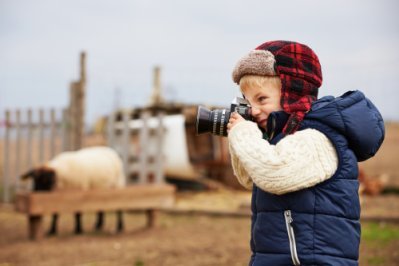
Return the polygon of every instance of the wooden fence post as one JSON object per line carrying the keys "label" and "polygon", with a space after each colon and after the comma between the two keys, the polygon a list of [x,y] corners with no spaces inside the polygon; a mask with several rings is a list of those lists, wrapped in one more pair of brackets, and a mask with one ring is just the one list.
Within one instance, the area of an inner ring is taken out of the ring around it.
{"label": "wooden fence post", "polygon": [[32,109],[28,109],[27,114],[27,142],[26,163],[26,167],[27,169],[32,167],[33,163],[32,158],[32,133],[33,129],[32,118]]}
{"label": "wooden fence post", "polygon": [[10,139],[10,135],[9,137],[10,131],[10,111],[6,109],[5,114],[5,125],[4,146],[4,152],[3,156],[4,160],[3,173],[3,200],[6,204],[10,202],[10,195],[9,190],[10,186],[9,177],[9,154],[10,146],[9,148]]}
{"label": "wooden fence post", "polygon": [[66,108],[62,110],[61,130],[61,147],[62,151],[65,151],[70,150],[70,118],[69,120],[70,115],[69,110],[70,109]]}
{"label": "wooden fence post", "polygon": [[158,106],[164,102],[164,101],[161,90],[161,69],[159,66],[155,66],[153,70],[153,89],[152,94],[150,100],[150,105],[154,106]]}
{"label": "wooden fence post", "polygon": [[18,187],[20,183],[19,177],[21,165],[21,112],[18,108],[15,112],[15,122],[16,136],[15,161],[15,168],[14,173],[16,178],[15,179],[15,188],[19,188]]}
{"label": "wooden fence post", "polygon": [[157,128],[156,129],[156,144],[157,150],[155,155],[155,160],[154,164],[155,168],[154,171],[155,179],[155,183],[163,183],[164,181],[164,173],[163,166],[164,168],[164,163],[163,144],[163,136],[165,132],[165,130],[163,124],[164,114],[160,112],[157,116],[158,123],[159,123]]}
{"label": "wooden fence post", "polygon": [[125,178],[128,179],[129,175],[129,168],[130,148],[131,139],[130,130],[130,112],[126,111],[122,112],[123,116],[122,119],[123,123],[122,134],[122,143],[123,147],[122,152],[122,157],[125,175]]}
{"label": "wooden fence post", "polygon": [[86,71],[86,55],[84,51],[80,55],[80,76],[79,80],[75,82],[71,82],[70,87],[70,105],[69,105],[71,132],[70,138],[71,146],[72,150],[80,149],[83,145],[84,123],[84,118],[85,109],[84,107],[85,103]]}
{"label": "wooden fence post", "polygon": [[141,114],[142,126],[139,133],[139,145],[140,149],[139,166],[139,184],[144,184],[148,182],[148,148],[147,150],[149,135],[149,126],[148,124],[150,116],[149,112],[144,112]]}
{"label": "wooden fence post", "polygon": [[107,145],[110,147],[114,147],[115,145],[115,113],[113,110],[109,116],[108,115],[107,128]]}
{"label": "wooden fence post", "polygon": [[52,158],[55,156],[56,152],[56,141],[55,141],[57,136],[56,125],[56,117],[55,110],[52,108],[50,111],[50,157]]}
{"label": "wooden fence post", "polygon": [[38,127],[39,133],[39,162],[42,163],[44,162],[44,155],[45,157],[44,150],[44,126],[45,128],[44,119],[44,111],[43,109],[39,109],[39,129]]}

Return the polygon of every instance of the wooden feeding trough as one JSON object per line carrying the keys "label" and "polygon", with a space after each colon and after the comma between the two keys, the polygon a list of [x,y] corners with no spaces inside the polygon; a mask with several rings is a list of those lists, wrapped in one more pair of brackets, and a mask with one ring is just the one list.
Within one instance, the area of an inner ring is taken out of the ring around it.
{"label": "wooden feeding trough", "polygon": [[108,211],[115,211],[119,210],[128,211],[141,210],[146,211],[147,217],[147,226],[152,227],[155,223],[155,211],[172,207],[175,200],[175,187],[167,184],[147,184],[145,185],[134,185],[120,189],[102,189],[86,191],[69,191],[22,193],[16,195],[16,199],[15,206],[17,211],[26,214],[28,219],[28,233],[30,238],[36,240],[42,238],[43,234],[42,225],[44,215],[50,215],[54,213],[66,213]]}

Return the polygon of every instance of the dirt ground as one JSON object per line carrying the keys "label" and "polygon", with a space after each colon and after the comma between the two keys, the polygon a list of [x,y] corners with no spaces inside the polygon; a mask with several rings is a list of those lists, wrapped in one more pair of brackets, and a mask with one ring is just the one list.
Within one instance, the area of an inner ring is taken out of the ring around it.
{"label": "dirt ground", "polygon": [[[72,215],[63,215],[60,220],[60,231],[58,237],[48,237],[36,242],[27,239],[27,222],[25,216],[14,211],[10,205],[0,205],[0,265],[88,265],[92,266],[125,265],[139,266],[158,265],[230,265],[247,265],[250,254],[249,247],[249,237],[250,219],[249,215],[233,216],[221,216],[202,213],[170,212],[163,212],[159,214],[159,219],[156,227],[151,229],[145,228],[146,218],[144,213],[129,213],[125,215],[126,228],[124,233],[114,234],[116,216],[112,213],[107,214],[105,230],[99,233],[91,230],[95,218],[94,214],[85,214],[83,219],[85,234],[77,236],[73,235],[73,220]],[[223,192],[203,193],[195,194],[191,193],[179,194],[175,210],[219,211],[224,210],[246,210],[250,195],[242,192]],[[389,226],[390,230],[388,234],[394,233],[396,237],[387,239],[380,237],[362,240],[360,265],[394,265],[399,259],[399,223],[392,224],[381,222],[376,225],[382,228]],[[377,214],[381,217],[399,218],[398,196],[368,197],[364,199],[364,215],[370,218]],[[46,216],[44,227],[48,229],[50,218]],[[370,226],[370,222],[364,221],[363,228]],[[380,204],[391,207],[382,210]]]}
{"label": "dirt ground", "polygon": [[[70,233],[72,221],[68,224],[63,223],[62,230],[60,236],[45,239],[36,243],[26,240],[24,219],[19,218],[14,220],[13,224],[8,226],[2,237],[0,256],[1,265],[244,265],[249,255],[247,230],[250,222],[246,219],[212,218],[201,216],[179,216],[161,215],[158,228],[150,229],[143,229],[145,221],[143,215],[128,215],[126,233],[116,235],[112,233],[112,226],[108,225],[105,233],[88,233],[81,236],[74,236]],[[85,227],[89,227],[94,217],[88,217]],[[8,241],[4,242],[7,237]]]}

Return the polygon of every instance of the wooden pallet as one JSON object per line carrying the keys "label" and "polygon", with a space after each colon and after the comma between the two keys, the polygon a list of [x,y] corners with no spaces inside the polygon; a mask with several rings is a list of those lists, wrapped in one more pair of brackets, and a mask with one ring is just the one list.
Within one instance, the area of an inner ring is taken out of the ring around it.
{"label": "wooden pallet", "polygon": [[114,211],[121,210],[125,211],[138,210],[143,210],[147,211],[147,226],[152,227],[155,223],[155,211],[173,206],[175,199],[175,187],[167,184],[150,184],[148,185],[135,185],[120,189],[102,189],[86,191],[68,191],[46,192],[22,193],[16,195],[15,207],[18,212],[22,212],[28,216],[28,232],[30,238],[36,240],[43,237],[42,223],[44,215],[50,215],[54,213],[66,213],[108,211]]}

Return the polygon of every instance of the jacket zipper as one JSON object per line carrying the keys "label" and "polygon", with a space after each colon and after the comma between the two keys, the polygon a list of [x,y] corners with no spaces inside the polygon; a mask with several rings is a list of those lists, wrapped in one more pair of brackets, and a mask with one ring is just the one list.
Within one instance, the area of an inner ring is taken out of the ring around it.
{"label": "jacket zipper", "polygon": [[[273,139],[275,131],[276,123],[276,118],[274,114],[272,113],[271,113],[269,118],[268,119],[265,132],[266,132],[267,138],[269,141]],[[270,122],[270,126],[269,124]]]}
{"label": "jacket zipper", "polygon": [[290,249],[293,265],[300,265],[300,263],[297,252],[296,245],[295,236],[294,231],[292,225],[293,220],[292,218],[291,211],[289,210],[285,210],[284,213],[287,231],[290,244]]}

